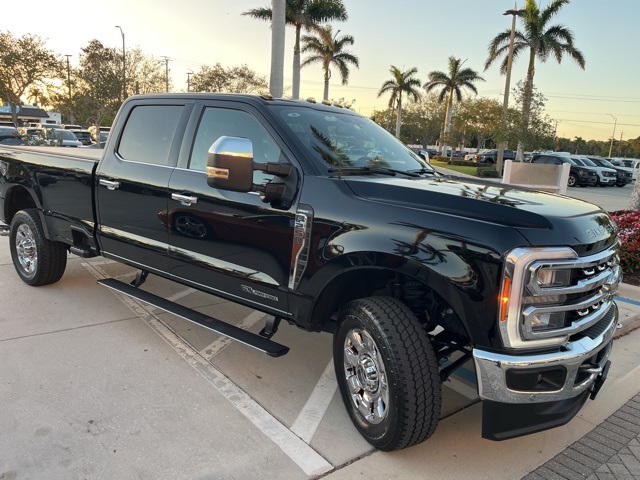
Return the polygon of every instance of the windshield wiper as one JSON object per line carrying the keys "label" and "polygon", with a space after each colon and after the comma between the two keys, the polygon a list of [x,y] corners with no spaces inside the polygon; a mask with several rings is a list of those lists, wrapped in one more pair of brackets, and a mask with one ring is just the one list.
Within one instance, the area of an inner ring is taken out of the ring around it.
{"label": "windshield wiper", "polygon": [[405,175],[411,177],[420,177],[421,174],[416,172],[388,168],[386,167],[371,167],[364,166],[360,167],[343,167],[331,168],[327,171],[330,173],[343,173],[350,174],[348,173],[381,174],[395,176],[396,174],[400,174]]}

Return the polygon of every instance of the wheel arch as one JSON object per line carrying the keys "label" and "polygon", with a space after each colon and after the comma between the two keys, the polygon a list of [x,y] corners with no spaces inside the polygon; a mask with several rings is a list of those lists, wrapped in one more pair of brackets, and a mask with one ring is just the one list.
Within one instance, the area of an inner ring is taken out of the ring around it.
{"label": "wheel arch", "polygon": [[402,266],[367,265],[349,268],[345,265],[329,267],[334,271],[321,287],[310,309],[307,328],[314,331],[334,331],[336,318],[342,308],[354,299],[378,295],[388,295],[405,303],[427,327],[439,324],[448,330],[466,337],[472,342],[482,332],[488,337],[487,326],[478,324],[478,313],[493,308],[490,294],[482,297],[481,292],[487,288],[479,275],[472,275],[473,279],[469,282],[456,282],[437,271],[417,262],[406,262],[401,256]]}
{"label": "wheel arch", "polygon": [[17,185],[12,187],[7,191],[4,204],[4,217],[7,224],[9,224],[17,212],[30,208],[36,208],[40,217],[41,222],[47,236],[48,236],[47,226],[42,214],[42,209],[41,202],[33,192],[21,185]]}

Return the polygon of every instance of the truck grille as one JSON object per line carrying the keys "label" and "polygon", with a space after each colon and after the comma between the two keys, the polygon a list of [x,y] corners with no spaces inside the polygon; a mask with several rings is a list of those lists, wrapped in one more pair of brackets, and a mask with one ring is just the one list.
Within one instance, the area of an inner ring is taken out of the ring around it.
{"label": "truck grille", "polygon": [[[582,257],[573,249],[566,247],[528,249],[522,248],[514,250],[507,255],[502,289],[501,302],[507,305],[501,307],[499,323],[500,333],[505,346],[511,348],[536,348],[563,345],[578,335],[596,335],[610,326],[616,310],[614,296],[621,280],[618,251],[620,243],[616,241],[595,254],[591,248],[584,248]],[[594,244],[588,247],[601,248],[605,246]]]}

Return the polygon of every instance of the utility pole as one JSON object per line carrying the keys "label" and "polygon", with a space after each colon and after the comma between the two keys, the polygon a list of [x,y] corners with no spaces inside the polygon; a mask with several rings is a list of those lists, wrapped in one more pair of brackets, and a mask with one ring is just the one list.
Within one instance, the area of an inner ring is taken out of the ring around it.
{"label": "utility pole", "polygon": [[[525,11],[523,10],[517,10],[517,4],[514,2],[514,9],[505,11],[502,15],[512,15],[512,22],[510,36],[509,50],[508,55],[503,106],[502,115],[502,127],[506,132],[506,124],[508,108],[509,95],[511,72],[514,44],[516,17]],[[496,169],[500,175],[502,171],[504,152],[504,140],[499,143],[496,164]]]}
{"label": "utility pole", "polygon": [[614,119],[614,123],[613,132],[612,134],[610,146],[609,153],[608,157],[610,158],[612,154],[612,150],[615,134],[616,127],[617,123],[617,118],[612,115],[613,114],[607,114],[610,116]]}
{"label": "utility pole", "polygon": [[170,57],[164,56],[165,57],[161,57],[165,60],[165,75],[166,93],[170,92],[169,91],[169,65]]}
{"label": "utility pole", "polygon": [[72,105],[71,107],[72,101],[71,85],[70,80],[70,67],[69,58],[73,55],[67,54],[65,54],[67,67],[68,87],[69,110],[69,121],[72,125],[75,121],[72,111]]}
{"label": "utility pole", "polygon": [[116,26],[120,31],[122,38],[122,103],[126,98],[126,62],[125,39],[125,34],[120,26]]}
{"label": "utility pole", "polygon": [[193,72],[187,72],[187,92],[190,92],[190,76],[193,75]]}

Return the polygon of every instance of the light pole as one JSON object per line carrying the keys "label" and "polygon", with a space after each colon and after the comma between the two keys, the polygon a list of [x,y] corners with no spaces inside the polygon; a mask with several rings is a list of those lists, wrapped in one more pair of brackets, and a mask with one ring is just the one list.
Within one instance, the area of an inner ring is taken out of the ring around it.
{"label": "light pole", "polygon": [[73,55],[67,54],[65,54],[67,67],[68,86],[69,108],[69,121],[71,124],[75,123],[75,120],[72,113],[72,109],[71,105],[72,101],[71,87],[70,78],[70,67],[69,58]]}
{"label": "light pole", "polygon": [[191,74],[192,76],[194,72],[187,72],[187,92],[190,92],[190,80]]}
{"label": "light pole", "polygon": [[[502,126],[505,131],[506,129],[506,124],[508,107],[510,83],[513,54],[515,31],[516,17],[523,13],[525,10],[517,10],[517,4],[514,2],[514,9],[505,11],[502,15],[512,15],[512,22],[510,36],[509,50],[507,60],[507,64],[505,86],[502,115]],[[504,140],[499,143],[496,163],[496,168],[499,174],[502,172],[502,168],[504,152]]]}
{"label": "light pole", "polygon": [[119,29],[122,37],[122,53],[123,57],[122,62],[122,101],[126,100],[126,67],[125,34],[120,26],[114,26]]}
{"label": "light pole", "polygon": [[617,118],[612,115],[613,114],[607,114],[610,116],[614,119],[614,123],[613,132],[612,134],[610,146],[609,153],[608,157],[610,158],[612,154],[612,150],[615,134],[616,127],[617,123]]}

